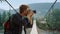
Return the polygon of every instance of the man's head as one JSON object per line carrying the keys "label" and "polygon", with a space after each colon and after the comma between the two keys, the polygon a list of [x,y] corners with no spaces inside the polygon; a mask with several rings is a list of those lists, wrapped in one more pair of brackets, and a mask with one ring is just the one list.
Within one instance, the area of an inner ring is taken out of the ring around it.
{"label": "man's head", "polygon": [[29,10],[29,6],[27,5],[22,5],[19,7],[19,11],[21,15],[22,14],[25,16],[27,16]]}

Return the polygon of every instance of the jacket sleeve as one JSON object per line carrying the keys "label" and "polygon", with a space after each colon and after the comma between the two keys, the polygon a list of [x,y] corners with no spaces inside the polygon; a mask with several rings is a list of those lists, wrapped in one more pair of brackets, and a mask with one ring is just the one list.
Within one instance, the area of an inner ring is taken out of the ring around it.
{"label": "jacket sleeve", "polygon": [[23,21],[24,25],[25,23],[27,28],[31,28],[33,26],[29,23],[31,22],[27,19],[29,18],[24,18]]}

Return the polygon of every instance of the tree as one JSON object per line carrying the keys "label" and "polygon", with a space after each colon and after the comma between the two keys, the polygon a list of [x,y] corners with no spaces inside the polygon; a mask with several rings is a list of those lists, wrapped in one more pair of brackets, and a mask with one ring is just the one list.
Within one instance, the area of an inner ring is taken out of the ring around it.
{"label": "tree", "polygon": [[60,30],[60,10],[58,9],[53,9],[55,10],[51,10],[53,11],[49,13],[46,18],[47,26],[48,24],[49,29],[56,30]]}
{"label": "tree", "polygon": [[0,27],[2,23],[1,22],[1,12],[0,15]]}
{"label": "tree", "polygon": [[6,17],[7,15],[5,10],[2,14],[2,22],[3,24],[6,20]]}
{"label": "tree", "polygon": [[8,11],[7,13],[6,22],[8,20],[11,15],[10,11]]}
{"label": "tree", "polygon": [[1,1],[6,1],[4,0],[0,0]]}

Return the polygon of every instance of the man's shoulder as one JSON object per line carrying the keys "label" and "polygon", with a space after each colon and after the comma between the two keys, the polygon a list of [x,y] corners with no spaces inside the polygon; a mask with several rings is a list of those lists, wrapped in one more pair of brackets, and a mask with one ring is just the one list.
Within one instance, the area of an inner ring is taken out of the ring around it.
{"label": "man's shoulder", "polygon": [[12,14],[12,17],[20,17],[22,16],[18,14],[20,13],[15,13],[17,14]]}
{"label": "man's shoulder", "polygon": [[22,20],[22,16],[16,13],[17,14],[13,14],[12,17],[15,19]]}
{"label": "man's shoulder", "polygon": [[13,14],[8,18],[12,19],[15,18],[16,19],[17,18],[17,14]]}

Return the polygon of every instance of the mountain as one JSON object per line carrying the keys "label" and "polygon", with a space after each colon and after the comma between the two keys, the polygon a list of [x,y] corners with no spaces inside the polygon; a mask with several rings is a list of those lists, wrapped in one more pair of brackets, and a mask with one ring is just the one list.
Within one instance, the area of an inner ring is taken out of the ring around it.
{"label": "mountain", "polygon": [[[29,4],[30,8],[37,11],[37,15],[40,16],[38,15],[42,16],[45,15],[53,3],[32,3],[34,4]],[[53,8],[57,8],[60,9],[60,2],[57,2],[54,6]],[[8,10],[4,10],[0,9],[0,13],[4,11],[10,11]],[[13,13],[16,13],[14,10],[10,10],[12,14]],[[17,11],[19,10],[17,9],[16,9]]]}
{"label": "mountain", "polygon": [[[45,15],[48,10],[49,10],[53,3],[34,3],[36,4],[31,4],[29,5],[31,8],[36,10],[39,15],[42,15],[40,14]],[[60,9],[60,3],[59,2],[55,4],[53,8],[57,8]]]}

